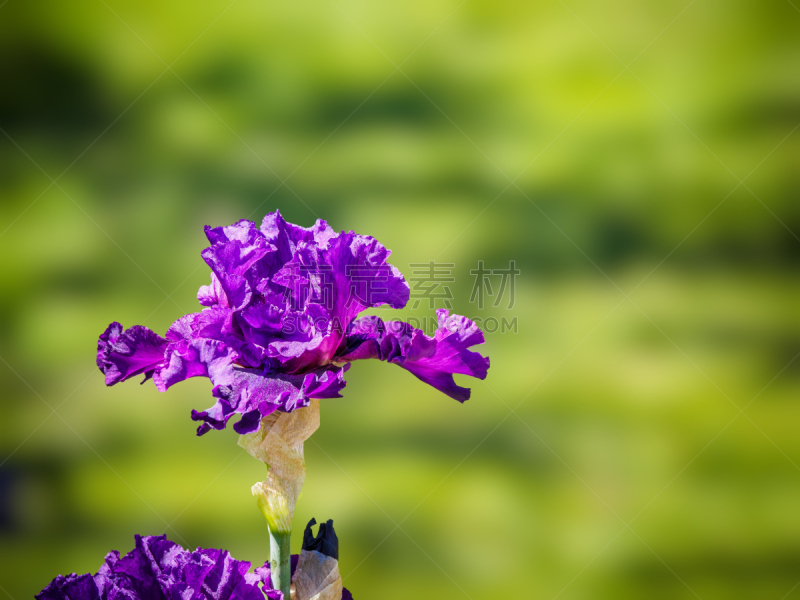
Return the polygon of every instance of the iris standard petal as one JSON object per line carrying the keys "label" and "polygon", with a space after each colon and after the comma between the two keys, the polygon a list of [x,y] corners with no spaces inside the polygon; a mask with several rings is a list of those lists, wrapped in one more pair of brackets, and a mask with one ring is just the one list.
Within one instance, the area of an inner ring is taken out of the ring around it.
{"label": "iris standard petal", "polygon": [[[309,340],[305,347],[295,344],[290,353],[280,352],[281,356],[287,356],[285,368],[289,372],[300,372],[314,365],[324,364],[331,361],[349,325],[359,313],[371,307],[386,305],[392,308],[403,308],[409,299],[410,289],[399,270],[387,262],[390,251],[372,237],[357,235],[351,232],[329,237],[325,245],[298,243],[293,260],[276,273],[273,281],[286,287],[291,297],[293,305],[306,311],[325,309],[314,320],[319,337]],[[275,342],[273,346],[278,347],[281,342]]]}

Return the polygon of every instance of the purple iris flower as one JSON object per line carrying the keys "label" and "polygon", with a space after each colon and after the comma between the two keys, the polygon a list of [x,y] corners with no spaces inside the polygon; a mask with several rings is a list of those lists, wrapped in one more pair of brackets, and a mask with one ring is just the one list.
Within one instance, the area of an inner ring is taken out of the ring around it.
{"label": "purple iris flower", "polygon": [[161,536],[137,536],[134,549],[122,558],[117,551],[109,552],[97,574],[59,576],[36,596],[36,600],[266,600],[282,600],[283,594],[271,587],[269,563],[249,574],[250,562],[234,560],[227,551],[213,549],[189,551]]}
{"label": "purple iris flower", "polygon": [[211,269],[211,284],[200,288],[197,299],[206,309],[179,318],[162,337],[139,324],[126,330],[114,321],[98,339],[97,363],[109,386],[143,373],[145,381],[151,377],[160,392],[192,376],[210,377],[216,402],[209,410],[192,412],[192,419],[200,422],[198,436],[213,428],[222,430],[235,413],[242,417],[233,427],[240,435],[255,431],[263,417],[277,410],[288,412],[308,405],[311,399],[339,397],[345,385],[344,375],[353,360],[372,358],[394,363],[461,403],[470,397],[470,389],[455,385],[454,373],[485,379],[490,360],[468,349],[484,342],[483,334],[472,320],[438,310],[438,329],[432,338],[403,322],[385,322],[375,316],[356,317],[367,308],[381,306],[402,309],[409,299],[409,287],[400,271],[386,261],[391,252],[370,236],[335,231],[322,219],[309,229],[286,222],[278,211],[266,215],[260,228],[246,219],[226,227],[204,228],[211,245],[201,255]]}

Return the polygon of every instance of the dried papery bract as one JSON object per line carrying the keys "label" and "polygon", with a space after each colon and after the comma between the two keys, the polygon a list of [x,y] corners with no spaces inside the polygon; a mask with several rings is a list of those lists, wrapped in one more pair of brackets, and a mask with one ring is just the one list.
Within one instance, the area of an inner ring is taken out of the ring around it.
{"label": "dried papery bract", "polygon": [[[313,533],[312,527],[317,523],[312,517],[304,532],[302,550],[293,579],[291,600],[339,600],[344,598],[342,581],[338,566],[339,550],[339,542],[333,526],[333,519],[320,524],[317,535]],[[347,597],[352,599],[348,593]]]}
{"label": "dried papery bract", "polygon": [[291,526],[297,501],[305,479],[304,442],[320,426],[319,401],[313,398],[308,407],[298,409],[289,413],[275,412],[263,418],[259,429],[252,433],[240,436],[238,444],[254,457],[268,465],[267,479],[254,485],[251,489],[261,511],[267,520],[270,532],[272,579],[274,587],[283,590],[287,598],[291,579],[289,566]]}
{"label": "dried papery bract", "polygon": [[294,578],[292,600],[338,600],[342,599],[343,585],[338,566],[338,560],[316,551],[309,551],[303,550],[300,555]]}

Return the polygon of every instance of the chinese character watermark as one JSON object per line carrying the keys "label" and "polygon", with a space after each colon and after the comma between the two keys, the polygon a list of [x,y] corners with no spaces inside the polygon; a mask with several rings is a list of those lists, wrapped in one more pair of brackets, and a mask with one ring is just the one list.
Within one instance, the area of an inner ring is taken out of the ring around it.
{"label": "chinese character watermark", "polygon": [[489,276],[500,276],[501,278],[495,299],[493,303],[493,307],[499,306],[504,296],[507,288],[509,291],[509,302],[506,308],[512,309],[515,302],[515,284],[516,276],[522,272],[517,268],[514,260],[509,261],[509,265],[508,269],[496,268],[487,270],[484,266],[484,260],[479,260],[477,269],[472,269],[470,272],[475,278],[469,302],[473,303],[477,301],[479,310],[483,310],[486,296],[492,297],[495,295]]}
{"label": "chinese character watermark", "polygon": [[414,284],[410,291],[410,297],[415,300],[411,308],[416,310],[423,299],[427,299],[429,309],[436,309],[436,301],[441,300],[445,308],[452,309],[452,301],[454,297],[449,287],[442,283],[451,283],[456,280],[452,275],[452,269],[456,266],[452,263],[437,263],[430,261],[426,263],[409,263],[413,276],[408,279]]}
{"label": "chinese character watermark", "polygon": [[391,275],[390,268],[386,266],[376,267],[365,265],[347,265],[345,271],[350,283],[349,295],[346,304],[348,308],[356,302],[364,306],[371,306],[384,302],[389,293],[388,283]]}

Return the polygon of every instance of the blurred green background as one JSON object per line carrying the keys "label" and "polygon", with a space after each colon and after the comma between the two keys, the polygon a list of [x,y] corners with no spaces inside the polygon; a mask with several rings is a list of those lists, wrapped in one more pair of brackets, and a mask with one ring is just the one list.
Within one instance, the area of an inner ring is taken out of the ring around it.
{"label": "blurred green background", "polygon": [[[189,411],[212,405],[208,380],[191,380],[163,394],[132,382],[107,389],[93,363],[96,337],[112,319],[163,332],[176,317],[199,309],[194,294],[210,277],[200,258],[204,224],[227,224],[279,208],[288,220],[308,226],[319,216],[338,228],[373,235],[393,250],[393,262],[409,277],[409,263],[452,262],[453,310],[472,317],[517,318],[518,331],[486,335],[492,365],[487,382],[468,381],[474,396],[463,407],[390,364],[354,364],[343,399],[322,401],[322,427],[306,446],[308,479],[296,513],[295,549],[308,518],[335,519],[345,583],[358,598],[681,598],[800,599],[800,438],[798,434],[800,375],[800,202],[800,12],[796,3],[701,0],[654,3],[626,0],[378,2],[359,0],[7,1],[0,6],[0,346],[3,418],[0,422],[0,591],[13,600],[28,599],[58,573],[97,571],[107,550],[131,550],[134,533],[168,535],[185,546],[222,547],[257,564],[268,556],[267,529],[248,490],[264,468],[238,448],[232,429],[196,438]],[[482,259],[487,268],[519,267],[514,307],[470,304],[471,273]],[[433,316],[426,303],[397,315]]]}

